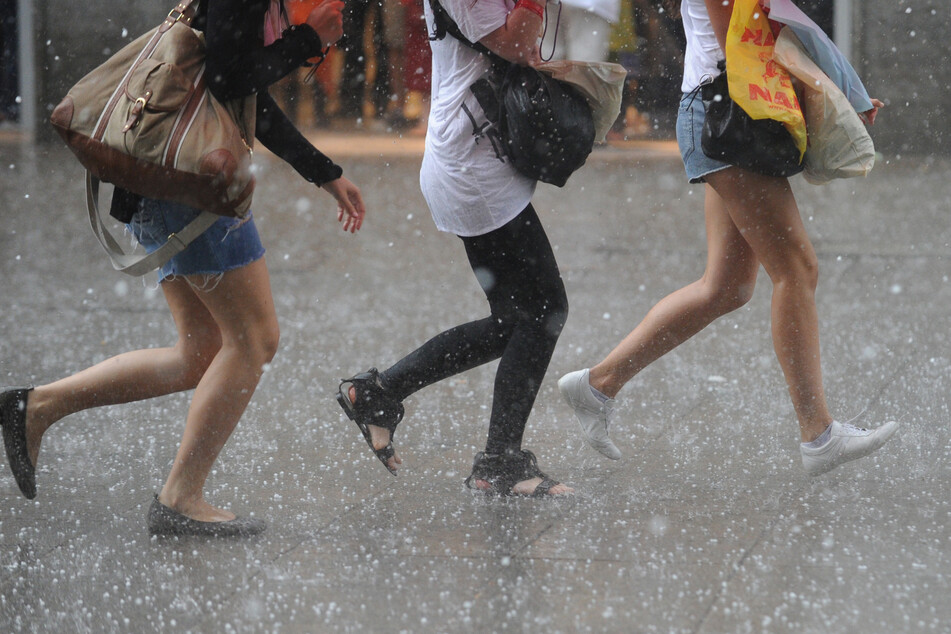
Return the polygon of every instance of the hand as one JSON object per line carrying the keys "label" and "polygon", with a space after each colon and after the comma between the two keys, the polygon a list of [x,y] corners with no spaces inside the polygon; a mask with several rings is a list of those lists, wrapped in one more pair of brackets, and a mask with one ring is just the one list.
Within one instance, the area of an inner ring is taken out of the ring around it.
{"label": "hand", "polygon": [[330,193],[337,201],[339,206],[337,216],[338,221],[343,222],[343,230],[354,233],[361,228],[366,211],[360,190],[344,176],[324,184],[321,187]]}
{"label": "hand", "polygon": [[536,43],[532,48],[529,58],[526,65],[533,67],[536,67],[544,61],[541,57],[541,52],[540,43]]}
{"label": "hand", "polygon": [[873,125],[879,109],[883,108],[885,104],[881,101],[874,98],[870,100],[874,107],[872,109],[859,114],[860,118],[869,125]]}
{"label": "hand", "polygon": [[322,45],[326,47],[336,42],[343,35],[342,12],[345,3],[340,0],[324,0],[309,13],[306,23],[316,31],[320,38]]}

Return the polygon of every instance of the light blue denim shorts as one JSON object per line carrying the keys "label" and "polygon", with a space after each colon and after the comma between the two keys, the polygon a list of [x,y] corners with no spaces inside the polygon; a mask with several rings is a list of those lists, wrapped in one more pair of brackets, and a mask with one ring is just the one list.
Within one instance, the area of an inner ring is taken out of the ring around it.
{"label": "light blue denim shorts", "polygon": [[[170,277],[199,275],[218,276],[224,272],[245,266],[263,257],[265,251],[250,212],[244,219],[222,217],[159,270],[158,278],[160,282]],[[166,242],[170,234],[181,230],[201,212],[196,209],[177,203],[144,198],[141,202],[131,221],[127,226],[135,238],[145,249],[147,253],[153,252]]]}
{"label": "light blue denim shorts", "polygon": [[698,91],[683,94],[680,102],[676,127],[677,138],[687,177],[690,183],[701,183],[705,182],[704,176],[731,166],[729,164],[713,159],[705,155],[701,148],[701,136],[705,114],[702,99]]}

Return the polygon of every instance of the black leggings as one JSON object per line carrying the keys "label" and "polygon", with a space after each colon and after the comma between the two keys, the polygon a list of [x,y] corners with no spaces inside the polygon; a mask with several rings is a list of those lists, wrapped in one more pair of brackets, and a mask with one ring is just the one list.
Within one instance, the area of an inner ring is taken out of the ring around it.
{"label": "black leggings", "polygon": [[493,401],[486,451],[490,453],[501,453],[507,449],[520,449],[525,426],[557,341],[567,318],[568,305],[565,290],[550,243],[533,207],[529,205],[522,213],[501,228],[480,236],[462,238],[470,264],[489,301],[491,316],[443,331],[382,373],[388,389],[401,400],[424,387],[496,359],[500,359],[495,380]]}

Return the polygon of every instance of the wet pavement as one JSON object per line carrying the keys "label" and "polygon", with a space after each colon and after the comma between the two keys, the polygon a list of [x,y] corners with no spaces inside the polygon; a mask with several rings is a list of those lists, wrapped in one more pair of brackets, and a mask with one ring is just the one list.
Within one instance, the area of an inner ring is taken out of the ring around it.
{"label": "wet pavement", "polygon": [[[5,465],[0,476],[0,632],[947,632],[951,627],[951,395],[951,221],[951,161],[891,156],[867,178],[814,187],[797,178],[793,184],[820,258],[819,304],[827,395],[835,416],[874,426],[889,418],[901,421],[900,435],[876,455],[813,479],[804,475],[799,460],[796,423],[769,337],[769,280],[762,274],[754,299],[641,373],[622,391],[613,435],[626,457],[612,463],[587,447],[556,389],[558,376],[598,361],[664,294],[698,277],[704,265],[702,189],[685,185],[676,150],[671,143],[633,143],[599,149],[563,190],[541,185],[534,199],[562,266],[572,308],[524,439],[546,471],[578,488],[570,500],[483,499],[462,486],[474,455],[484,444],[494,365],[479,368],[411,396],[396,441],[405,466],[395,479],[382,468],[332,398],[339,379],[371,366],[386,366],[439,330],[485,314],[486,307],[457,238],[436,232],[418,189],[419,140],[317,135],[317,141],[362,188],[370,210],[364,230],[354,236],[338,230],[332,200],[262,152],[255,211],[265,244],[282,334],[281,348],[207,484],[210,501],[268,520],[268,532],[251,540],[149,539],[143,518],[169,467],[183,424],[189,394],[76,414],[54,427],[43,442],[36,501],[22,499]],[[0,329],[0,384],[46,383],[130,348],[171,345],[175,330],[152,277],[145,282],[114,274],[85,225],[80,168],[60,146],[34,148],[0,144]]]}

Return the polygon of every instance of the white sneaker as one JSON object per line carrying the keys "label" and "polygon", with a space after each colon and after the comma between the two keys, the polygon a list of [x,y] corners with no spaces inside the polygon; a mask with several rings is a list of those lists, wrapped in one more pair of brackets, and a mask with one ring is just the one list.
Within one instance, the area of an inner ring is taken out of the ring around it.
{"label": "white sneaker", "polygon": [[842,464],[868,455],[880,448],[894,435],[898,428],[898,423],[894,421],[887,422],[874,430],[856,427],[850,424],[832,421],[830,438],[821,447],[810,447],[804,443],[800,445],[803,466],[809,475],[816,476],[829,471]]}
{"label": "white sneaker", "polygon": [[590,445],[602,454],[610,459],[617,460],[623,456],[608,435],[608,429],[613,413],[615,399],[610,399],[602,403],[591,391],[589,380],[589,369],[569,373],[562,377],[558,382],[559,391],[568,403],[574,410],[583,432]]}

